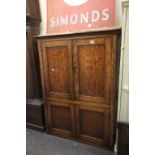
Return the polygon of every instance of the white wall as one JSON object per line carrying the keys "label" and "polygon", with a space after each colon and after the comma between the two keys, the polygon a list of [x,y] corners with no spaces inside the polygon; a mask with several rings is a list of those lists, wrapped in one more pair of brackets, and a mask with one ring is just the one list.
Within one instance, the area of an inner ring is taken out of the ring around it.
{"label": "white wall", "polygon": [[40,4],[40,8],[41,16],[42,21],[40,25],[40,34],[42,35],[46,34],[46,24],[47,18],[46,20],[47,8],[47,1],[45,0],[39,0]]}
{"label": "white wall", "polygon": [[117,26],[121,26],[122,24],[122,0],[116,0],[116,18],[115,16],[116,20],[116,24]]}
{"label": "white wall", "polygon": [[128,15],[129,11],[128,6],[128,1],[125,2],[123,2],[123,10],[122,8],[123,13],[122,20],[122,37],[121,50],[120,67],[119,84],[119,93],[118,98],[119,96],[118,103],[118,118],[117,116],[118,121],[123,122],[129,123],[129,26],[129,19]]}
{"label": "white wall", "polygon": [[[40,1],[40,5],[41,15],[42,21],[40,26],[41,26],[40,30],[40,34],[42,35],[46,34],[46,24],[47,22],[46,21],[47,7],[46,8],[47,4],[46,5],[47,1],[45,0],[38,0]],[[121,1],[123,0],[116,0],[116,26],[121,26],[122,20],[122,14]]]}

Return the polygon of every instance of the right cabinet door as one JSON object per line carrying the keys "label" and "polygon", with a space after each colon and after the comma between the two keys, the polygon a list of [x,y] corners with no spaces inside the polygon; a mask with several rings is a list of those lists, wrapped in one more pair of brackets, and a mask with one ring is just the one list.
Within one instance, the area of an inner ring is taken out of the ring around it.
{"label": "right cabinet door", "polygon": [[95,144],[108,146],[109,140],[109,110],[105,108],[105,109],[88,106],[80,105],[76,105],[75,108],[76,129],[76,136],[77,138],[87,142],[93,143]]}
{"label": "right cabinet door", "polygon": [[98,102],[102,102],[105,104],[111,104],[109,103],[112,87],[113,84],[111,83],[114,75],[113,68],[114,70],[115,61],[115,57],[114,55],[116,51],[115,45],[116,43],[116,38],[111,35],[112,36],[106,36],[95,38],[90,38],[74,40],[73,43],[73,59],[74,81],[74,87],[75,97],[77,100],[90,101]]}

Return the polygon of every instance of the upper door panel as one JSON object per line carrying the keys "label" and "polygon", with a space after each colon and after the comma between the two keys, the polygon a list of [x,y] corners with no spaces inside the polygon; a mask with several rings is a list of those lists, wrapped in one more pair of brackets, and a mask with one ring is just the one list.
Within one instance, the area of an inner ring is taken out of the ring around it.
{"label": "upper door panel", "polygon": [[113,37],[111,36],[106,36],[102,38],[84,39],[78,40],[74,40],[73,45],[74,43],[73,51],[74,77],[75,91],[75,95],[76,99],[81,100],[95,101],[100,102],[104,102],[107,104],[109,104],[111,85],[112,70],[112,65],[114,62],[112,55],[113,51]]}
{"label": "upper door panel", "polygon": [[73,81],[72,74],[72,65],[71,46],[71,41],[51,41],[47,42],[43,42],[42,46],[43,48],[43,52],[42,54],[43,62],[44,82],[45,83],[46,91],[48,97],[53,97],[66,98],[68,99],[73,97],[73,88],[72,79]]}

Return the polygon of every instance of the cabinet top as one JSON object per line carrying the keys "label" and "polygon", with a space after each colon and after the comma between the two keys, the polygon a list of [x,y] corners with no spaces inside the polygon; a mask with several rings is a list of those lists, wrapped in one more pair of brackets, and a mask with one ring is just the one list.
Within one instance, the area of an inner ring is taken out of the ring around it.
{"label": "cabinet top", "polygon": [[70,33],[65,33],[67,34],[61,33],[57,34],[53,34],[39,35],[34,37],[37,39],[45,39],[50,38],[65,37],[73,37],[78,36],[89,35],[93,35],[97,34],[95,35],[104,34],[111,34],[116,33],[114,34],[119,33],[120,35],[121,31],[121,27],[113,27],[111,28],[106,29],[104,28],[105,29],[96,30],[92,30],[80,32]]}

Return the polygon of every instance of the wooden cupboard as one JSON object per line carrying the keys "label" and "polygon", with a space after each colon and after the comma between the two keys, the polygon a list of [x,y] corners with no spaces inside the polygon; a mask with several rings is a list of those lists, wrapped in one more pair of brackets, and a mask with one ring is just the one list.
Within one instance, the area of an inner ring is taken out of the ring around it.
{"label": "wooden cupboard", "polygon": [[117,105],[116,101],[117,97],[117,82],[119,55],[119,50],[120,30],[112,30],[110,31],[104,31],[84,33],[74,34],[41,36],[37,37],[38,41],[42,82],[45,105],[46,123],[47,131],[48,133],[65,137],[74,139],[91,144],[102,146],[113,149],[116,118],[116,113]]}

